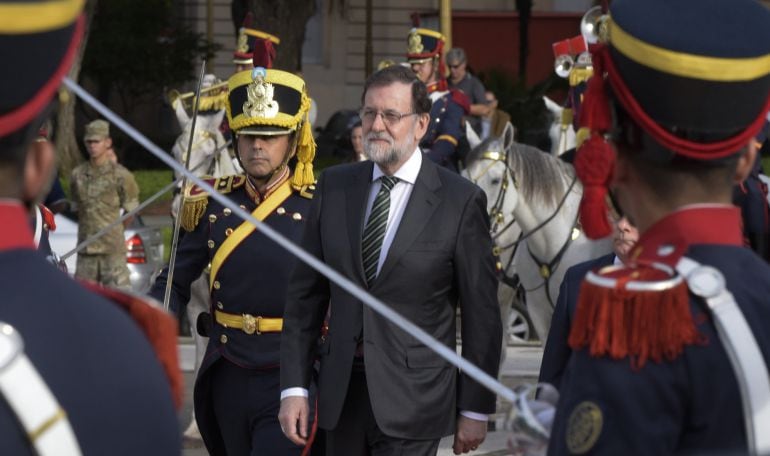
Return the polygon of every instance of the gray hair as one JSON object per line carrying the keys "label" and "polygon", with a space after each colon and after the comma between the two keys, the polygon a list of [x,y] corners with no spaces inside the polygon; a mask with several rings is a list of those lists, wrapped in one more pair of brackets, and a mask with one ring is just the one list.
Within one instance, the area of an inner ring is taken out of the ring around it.
{"label": "gray hair", "polygon": [[447,63],[452,62],[463,63],[467,62],[465,52],[462,48],[454,47],[447,52],[445,59]]}

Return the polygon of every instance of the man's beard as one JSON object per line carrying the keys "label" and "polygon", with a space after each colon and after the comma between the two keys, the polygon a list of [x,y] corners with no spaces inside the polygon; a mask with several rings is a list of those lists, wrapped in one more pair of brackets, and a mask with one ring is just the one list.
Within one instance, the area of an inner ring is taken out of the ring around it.
{"label": "man's beard", "polygon": [[[400,143],[396,142],[394,138],[386,132],[369,132],[364,139],[364,152],[368,159],[377,164],[383,166],[388,166],[397,163],[412,152],[413,152],[415,145],[412,139],[414,133],[415,125],[412,125],[409,134],[404,141]],[[389,144],[385,145],[378,143],[374,144],[369,141],[373,139],[387,140]]]}

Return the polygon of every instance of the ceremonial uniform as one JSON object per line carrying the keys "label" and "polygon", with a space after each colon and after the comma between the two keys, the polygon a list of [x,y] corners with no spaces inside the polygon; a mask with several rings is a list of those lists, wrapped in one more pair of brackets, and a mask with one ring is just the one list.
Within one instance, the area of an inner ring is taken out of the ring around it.
{"label": "ceremonial uniform", "polygon": [[[82,242],[119,218],[122,210],[130,211],[138,206],[138,187],[132,174],[121,165],[107,160],[98,166],[89,161],[80,165],[73,170],[70,182],[70,188],[72,200],[78,213],[78,243]],[[118,224],[98,239],[81,250],[78,254],[75,274],[77,278],[88,279],[110,287],[130,288],[130,280],[125,255],[126,251],[123,226]],[[87,131],[86,139],[99,135],[108,138],[108,131],[100,131],[91,133]]]}
{"label": "ceremonial uniform", "polygon": [[[21,3],[0,1],[0,53],[10,61],[26,63],[11,73],[0,88],[0,173],[4,182],[0,192],[0,289],[4,290],[0,307],[0,452],[4,455],[180,455],[180,440],[174,400],[181,402],[180,386],[181,374],[178,369],[175,323],[168,315],[144,302],[121,293],[98,289],[94,294],[47,262],[37,250],[30,223],[36,201],[47,191],[47,179],[51,177],[55,158],[52,144],[32,145],[33,135],[50,113],[52,101],[78,50],[85,25],[82,1],[65,0],[54,3],[35,0]],[[121,299],[121,307],[103,295]],[[159,336],[148,341],[147,333]],[[29,58],[46,54],[46,59]]]}
{"label": "ceremonial uniform", "polygon": [[[180,217],[185,233],[179,244],[172,286],[171,309],[187,304],[190,294],[190,285],[204,271],[208,273],[211,306],[208,323],[199,318],[198,327],[210,340],[195,383],[195,418],[208,451],[215,455],[299,455],[306,449],[296,445],[283,435],[277,417],[280,404],[280,376],[279,361],[282,320],[290,273],[297,260],[250,223],[244,221],[197,186],[186,189]],[[264,41],[256,45],[266,52],[255,54],[255,62],[268,61],[249,71],[243,71],[230,78],[227,105],[228,120],[239,144],[276,136],[289,136],[290,145],[284,161],[265,178],[248,175],[250,163],[239,157],[247,174],[222,177],[208,181],[218,192],[291,241],[299,243],[314,188],[312,165],[314,150],[310,126],[306,118],[310,103],[302,79],[289,73],[270,69],[271,43]],[[163,297],[169,271],[164,270],[150,291],[154,297]],[[286,163],[296,151],[297,164],[293,173]],[[254,179],[266,180],[266,186],[258,191]]]}
{"label": "ceremonial uniform", "polygon": [[749,173],[755,151],[746,147],[764,123],[770,102],[770,29],[770,11],[754,1],[683,0],[679,2],[615,0],[601,28],[606,27],[605,41],[591,48],[594,75],[588,82],[579,117],[585,139],[575,155],[575,169],[584,186],[580,220],[588,237],[597,238],[609,234],[606,200],[609,184],[620,207],[640,229],[640,239],[627,255],[626,264],[588,272],[580,288],[568,340],[572,352],[564,375],[548,450],[550,455],[573,454],[770,454],[770,332],[766,323],[770,320],[770,266],[743,245],[740,210],[729,204],[732,188],[729,180]]}
{"label": "ceremonial uniform", "polygon": [[571,350],[568,345],[567,341],[581,283],[587,272],[611,265],[617,257],[613,253],[572,266],[566,272],[561,285],[557,301],[555,305],[546,343],[545,343],[539,376],[539,382],[551,384],[559,390],[562,376],[570,358]]}
{"label": "ceremonial uniform", "polygon": [[413,28],[408,37],[407,59],[411,63],[420,63],[428,61],[432,61],[438,66],[436,82],[426,84],[432,104],[430,115],[430,124],[428,130],[419,143],[420,147],[433,162],[457,172],[459,163],[469,149],[465,138],[463,116],[469,113],[470,105],[468,97],[457,89],[449,89],[444,74],[444,66],[441,54],[445,40],[442,34],[429,29]]}

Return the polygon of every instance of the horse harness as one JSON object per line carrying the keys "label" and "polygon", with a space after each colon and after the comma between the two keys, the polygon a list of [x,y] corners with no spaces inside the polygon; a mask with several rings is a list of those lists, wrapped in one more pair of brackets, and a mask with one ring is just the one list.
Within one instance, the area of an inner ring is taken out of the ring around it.
{"label": "horse harness", "polygon": [[[492,253],[499,257],[504,250],[514,248],[505,267],[498,263],[501,269],[500,281],[513,288],[519,287],[520,281],[517,274],[508,277],[507,272],[512,263],[520,242],[526,239],[547,225],[560,211],[578,180],[575,174],[572,180],[553,213],[529,232],[520,234],[516,241],[504,246],[498,246],[496,240],[517,221],[514,217],[498,231],[498,225],[503,224],[505,215],[502,210],[508,186],[508,176],[516,189],[518,186],[515,174],[508,162],[510,147],[505,153],[486,151],[480,157],[494,162],[484,169],[479,176],[471,179],[475,182],[488,171],[495,162],[502,162],[506,169],[495,201],[490,211],[491,224],[490,232],[495,243]],[[573,240],[577,239],[580,232],[577,227],[579,218],[577,214],[565,242],[555,256],[548,262],[541,260],[534,255],[528,245],[527,249],[531,259],[535,262],[543,279],[543,283],[532,289],[524,291],[531,292],[545,286],[547,299],[552,308],[556,306],[550,294],[550,279],[558,267],[567,249]]]}

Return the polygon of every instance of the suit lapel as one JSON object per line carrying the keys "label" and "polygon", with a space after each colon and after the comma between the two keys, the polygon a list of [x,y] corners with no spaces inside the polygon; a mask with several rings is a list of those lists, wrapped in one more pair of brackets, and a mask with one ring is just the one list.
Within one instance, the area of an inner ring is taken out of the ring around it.
{"label": "suit lapel", "polygon": [[369,194],[373,164],[369,162],[365,165],[359,166],[356,172],[352,173],[349,183],[346,189],[346,202],[347,224],[352,255],[351,261],[358,274],[358,278],[361,282],[365,283],[362,261],[361,244],[365,210]]}
{"label": "suit lapel", "polygon": [[421,168],[393,241],[389,249],[384,263],[374,285],[387,275],[398,262],[400,258],[408,249],[417,237],[423,230],[441,201],[436,191],[441,187],[436,166],[424,155]]}

